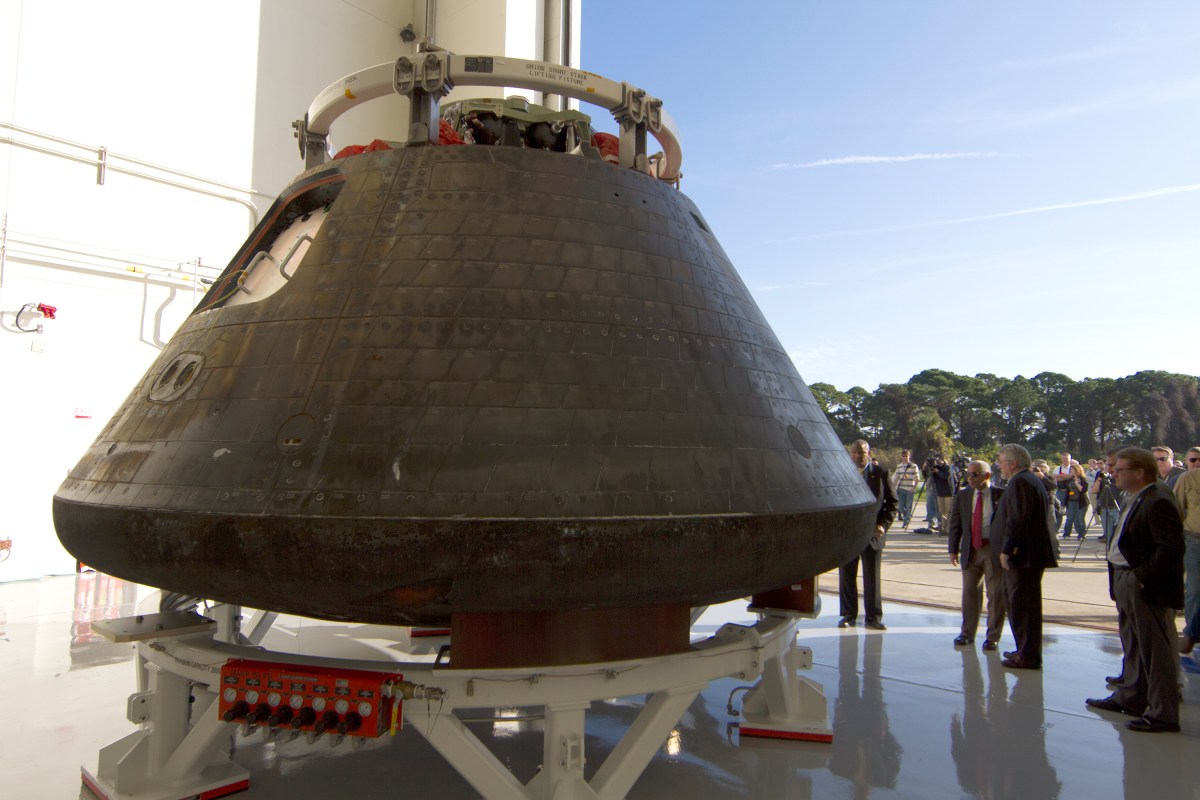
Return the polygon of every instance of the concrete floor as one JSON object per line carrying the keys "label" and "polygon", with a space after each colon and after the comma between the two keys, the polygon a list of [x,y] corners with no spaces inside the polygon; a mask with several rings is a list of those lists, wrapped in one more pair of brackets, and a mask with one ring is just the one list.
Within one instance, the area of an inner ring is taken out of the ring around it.
{"label": "concrete floor", "polygon": [[[1112,632],[1117,631],[1117,617],[1114,605],[1108,594],[1107,564],[1103,544],[1099,541],[1100,527],[1097,523],[1089,526],[1085,540],[1060,540],[1059,568],[1046,571],[1043,583],[1043,613],[1048,621]],[[897,522],[889,530],[883,556],[883,596],[886,601],[910,602],[956,610],[961,608],[961,570],[949,563],[946,536],[916,534],[913,527],[906,531]],[[839,575],[834,571],[820,577],[820,590],[836,595]],[[922,525],[919,514],[914,516],[914,526]]]}
{"label": "concrete floor", "polygon": [[[895,603],[886,605],[887,633],[836,629],[836,598],[825,596],[826,613],[800,626],[800,642],[813,648],[815,665],[809,676],[824,685],[835,735],[831,745],[740,740],[726,704],[740,680],[715,680],[694,703],[630,793],[629,798],[948,798],[1200,798],[1200,675],[1192,658],[1184,659],[1183,733],[1152,735],[1127,732],[1117,717],[1086,710],[1083,699],[1106,694],[1103,676],[1118,669],[1120,649],[1114,634],[1052,624],[1046,628],[1044,672],[1004,671],[996,655],[951,647],[961,620],[956,612]],[[98,748],[134,730],[125,719],[125,697],[135,690],[130,648],[99,640],[89,631],[92,619],[128,615],[150,590],[94,573],[0,585],[0,676],[9,726],[0,746],[0,797],[41,798],[92,797],[79,785],[79,765],[95,765]],[[370,741],[359,750],[238,738],[236,760],[252,773],[248,798],[405,797],[473,798],[477,795],[415,731],[407,728],[395,737]],[[476,724],[476,732],[523,780],[532,775],[541,758],[540,722]],[[639,709],[643,698],[617,698],[594,704],[588,718],[588,764],[598,765]],[[751,622],[742,601],[710,608],[693,629],[694,636],[706,636],[726,621]]]}

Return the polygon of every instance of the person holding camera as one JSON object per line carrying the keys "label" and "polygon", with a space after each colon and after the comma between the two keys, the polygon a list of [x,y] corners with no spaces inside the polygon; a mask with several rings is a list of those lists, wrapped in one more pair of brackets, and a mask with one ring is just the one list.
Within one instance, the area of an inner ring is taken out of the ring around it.
{"label": "person holding camera", "polygon": [[950,465],[941,454],[933,454],[926,461],[926,473],[929,479],[926,491],[933,490],[929,493],[936,497],[938,520],[936,531],[940,534],[945,534],[949,523],[955,489]]}
{"label": "person holding camera", "polygon": [[1115,486],[1112,471],[1115,467],[1117,449],[1112,449],[1107,452],[1104,460],[1100,462],[1096,476],[1089,490],[1094,498],[1094,504],[1102,524],[1102,541],[1106,543],[1110,541],[1121,511],[1120,493]]}
{"label": "person holding camera", "polygon": [[932,533],[940,527],[941,523],[937,502],[937,497],[934,487],[932,477],[928,471],[930,462],[928,459],[922,469],[925,471],[925,507],[926,515],[925,520],[928,531]]}
{"label": "person holding camera", "polygon": [[1088,504],[1088,487],[1084,469],[1076,462],[1071,464],[1068,479],[1061,484],[1067,496],[1066,509],[1066,520],[1062,533],[1062,539],[1070,538],[1070,531],[1074,526],[1078,539],[1083,540],[1086,535]]}
{"label": "person holding camera", "polygon": [[1089,459],[1088,464],[1084,470],[1086,484],[1088,488],[1087,497],[1091,519],[1095,519],[1097,515],[1095,502],[1097,498],[1090,490],[1103,464],[1103,459]]}

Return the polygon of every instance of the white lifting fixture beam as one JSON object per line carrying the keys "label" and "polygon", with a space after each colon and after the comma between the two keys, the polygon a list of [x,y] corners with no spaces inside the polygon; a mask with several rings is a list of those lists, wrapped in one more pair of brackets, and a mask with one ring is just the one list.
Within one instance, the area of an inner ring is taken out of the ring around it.
{"label": "white lifting fixture beam", "polygon": [[[410,98],[411,106],[409,141],[438,141],[438,101],[457,84],[521,88],[566,96],[607,109],[618,123],[620,132],[620,165],[645,172],[668,182],[679,178],[682,154],[678,131],[661,100],[628,83],[620,83],[592,73],[552,63],[505,57],[455,54],[444,50],[428,50],[353,73],[330,85],[317,96],[303,119],[292,123],[308,169],[321,164],[327,159],[328,134],[335,119],[350,109],[367,101],[395,94]],[[653,135],[663,150],[663,159],[651,163],[646,154],[646,133]]]}

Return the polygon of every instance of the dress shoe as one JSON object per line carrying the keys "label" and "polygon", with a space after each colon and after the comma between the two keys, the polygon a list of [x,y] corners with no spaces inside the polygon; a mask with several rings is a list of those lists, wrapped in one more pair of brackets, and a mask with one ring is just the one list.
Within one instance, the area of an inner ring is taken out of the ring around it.
{"label": "dress shoe", "polygon": [[1004,667],[1012,669],[1022,669],[1037,670],[1041,669],[1041,663],[1037,664],[1027,661],[1019,655],[1015,655],[1012,657],[1003,659],[1001,663]]}
{"label": "dress shoe", "polygon": [[987,651],[994,651],[998,650],[998,643],[990,641],[985,641],[982,646],[982,650]]}
{"label": "dress shoe", "polygon": [[1112,676],[1107,676],[1105,680],[1107,685],[1114,685],[1119,684],[1123,682],[1123,673],[1122,675]]}
{"label": "dress shoe", "polygon": [[969,645],[973,643],[973,638],[969,637],[965,635],[960,635],[954,639],[954,646],[965,646]]}
{"label": "dress shoe", "polygon": [[885,625],[881,622],[876,620],[874,621],[868,621],[864,624],[867,629],[879,631],[886,631],[887,629]]}
{"label": "dress shoe", "polygon": [[1140,714],[1136,714],[1130,709],[1124,706],[1115,699],[1115,695],[1104,698],[1089,698],[1085,700],[1085,705],[1090,708],[1124,714],[1132,716],[1140,716]]}
{"label": "dress shoe", "polygon": [[839,628],[843,628],[854,627],[856,624],[856,618],[848,616],[844,616],[839,620],[838,625]]}
{"label": "dress shoe", "polygon": [[1133,720],[1126,723],[1126,728],[1132,731],[1153,733],[1166,732],[1180,732],[1180,724],[1161,721],[1151,717],[1145,716],[1139,719]]}

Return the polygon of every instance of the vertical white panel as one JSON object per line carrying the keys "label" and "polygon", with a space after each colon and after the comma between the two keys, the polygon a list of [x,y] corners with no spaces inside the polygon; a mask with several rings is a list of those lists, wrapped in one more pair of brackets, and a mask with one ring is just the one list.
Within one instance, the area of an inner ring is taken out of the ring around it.
{"label": "vertical white panel", "polygon": [[[0,582],[74,570],[74,560],[59,547],[50,518],[51,495],[193,305],[193,292],[144,283],[144,274],[125,270],[136,264],[174,265],[200,256],[209,263],[225,261],[249,230],[250,214],[240,206],[109,171],[103,186],[96,183],[96,168],[5,144],[0,146],[0,205],[8,214],[8,254],[0,300],[0,361],[4,366],[6,391],[0,394],[0,418],[10,422],[5,427],[6,470],[0,513],[0,537],[13,539],[12,555],[0,565]],[[249,184],[258,12],[256,2],[213,0],[204,4],[130,0],[100,5],[82,0],[12,0],[0,4],[0,118],[26,128],[236,185]],[[43,334],[15,332],[13,314],[26,303],[57,305],[58,320],[25,319],[28,325],[44,324]],[[104,277],[68,266],[79,261],[95,263],[98,253],[115,257],[109,263],[126,277]],[[63,248],[54,256],[29,257],[31,240]],[[87,156],[90,152],[39,140],[39,144]]]}
{"label": "vertical white panel", "polygon": [[[539,61],[542,57],[544,34],[541,0],[507,0],[504,50],[503,54],[510,57]],[[542,99],[540,92],[514,87],[505,87],[504,97],[517,95],[524,96],[531,102],[540,103]]]}
{"label": "vertical white panel", "polygon": [[[437,42],[439,46],[457,53],[475,54],[516,55],[507,53],[508,3],[497,0],[439,0],[437,20]],[[495,97],[504,93],[499,88],[459,85],[448,96],[445,102],[474,97]]]}
{"label": "vertical white panel", "polygon": [[[243,197],[264,208],[304,167],[289,123],[302,117],[317,92],[347,74],[413,51],[398,35],[425,0],[213,0],[203,3],[126,0],[98,5],[90,0],[3,0],[0,4],[0,119],[240,187],[251,187],[264,194]],[[241,206],[109,171],[104,185],[96,185],[96,167],[0,145],[0,211],[9,211],[10,255],[0,296],[0,363],[4,363],[6,392],[0,393],[0,418],[11,422],[6,427],[6,476],[0,512],[0,538],[14,538],[13,555],[0,565],[0,582],[72,570],[75,561],[59,547],[50,518],[50,497],[195,303],[192,290],[147,283],[139,271],[116,276],[68,267],[71,260],[97,263],[100,254],[118,271],[144,264],[172,266],[198,258],[222,268],[244,239],[252,218]],[[436,43],[453,51],[538,56],[535,0],[518,0],[511,9],[500,0],[440,0]],[[334,141],[343,144],[405,138],[405,100],[370,102],[334,125]],[[29,301],[58,305],[59,320],[46,320],[43,335],[12,332],[13,312]],[[21,241],[42,241],[85,254],[38,260]]]}
{"label": "vertical white panel", "polygon": [[[304,167],[291,126],[292,121],[303,117],[314,97],[327,86],[352,72],[414,52],[415,45],[402,42],[399,31],[413,18],[413,0],[382,4],[378,0],[330,3],[325,0],[262,0],[260,31],[257,47],[257,103],[253,138],[254,182],[273,194],[279,192]],[[336,122],[330,135],[335,148],[353,144],[366,144],[374,139],[401,140],[407,137],[407,101],[398,98],[377,100],[355,109]]]}

